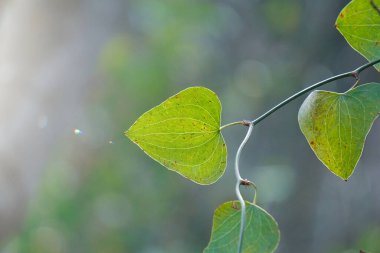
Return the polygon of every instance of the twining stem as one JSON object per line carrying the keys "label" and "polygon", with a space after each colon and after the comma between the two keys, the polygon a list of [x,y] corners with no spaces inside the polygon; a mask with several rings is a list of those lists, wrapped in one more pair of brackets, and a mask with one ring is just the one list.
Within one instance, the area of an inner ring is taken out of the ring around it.
{"label": "twining stem", "polygon": [[245,137],[241,143],[237,151],[235,159],[235,168],[236,184],[235,189],[237,197],[241,205],[241,221],[239,237],[238,246],[238,253],[241,253],[242,251],[244,232],[246,217],[246,207],[245,202],[240,191],[240,185],[244,185],[247,184],[248,180],[245,180],[241,177],[239,169],[240,154],[241,154],[243,148],[251,135],[253,129],[253,125],[254,124],[250,123],[249,128]]}
{"label": "twining stem", "polygon": [[328,83],[341,79],[348,77],[354,77],[357,81],[359,78],[359,74],[364,70],[378,63],[380,63],[380,59],[376,60],[363,65],[352,71],[340,74],[326,79],[316,83],[296,93],[283,101],[266,112],[257,118],[252,121],[252,125],[256,125],[261,121],[279,109],[300,96],[316,88]]}

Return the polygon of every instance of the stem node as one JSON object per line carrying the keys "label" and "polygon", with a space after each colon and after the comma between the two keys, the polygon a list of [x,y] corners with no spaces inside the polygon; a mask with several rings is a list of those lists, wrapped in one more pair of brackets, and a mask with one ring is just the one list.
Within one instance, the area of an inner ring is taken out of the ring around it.
{"label": "stem node", "polygon": [[247,120],[243,120],[242,123],[242,125],[250,127],[249,126],[251,125],[251,121]]}
{"label": "stem node", "polygon": [[351,72],[352,77],[354,77],[358,82],[360,78],[359,79],[359,75],[358,71],[355,71]]}
{"label": "stem node", "polygon": [[241,179],[240,181],[240,185],[245,186],[249,186],[253,183],[247,179]]}

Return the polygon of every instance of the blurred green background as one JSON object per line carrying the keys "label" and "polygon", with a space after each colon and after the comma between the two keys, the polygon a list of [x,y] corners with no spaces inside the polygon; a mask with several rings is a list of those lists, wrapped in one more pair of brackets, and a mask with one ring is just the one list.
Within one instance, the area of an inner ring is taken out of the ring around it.
{"label": "blurred green background", "polygon": [[[351,49],[334,27],[335,18],[348,1],[252,0],[159,0],[25,0],[1,2],[0,36],[4,39],[0,47],[0,73],[9,73],[12,66],[14,73],[11,78],[0,80],[1,93],[9,98],[3,105],[8,109],[0,119],[6,131],[1,134],[14,136],[8,140],[4,137],[0,148],[1,170],[13,171],[15,176],[6,177],[8,172],[0,173],[1,182],[6,182],[2,197],[9,193],[15,206],[0,200],[0,225],[3,253],[29,252],[62,253],[86,252],[190,253],[200,252],[207,244],[211,230],[213,210],[221,203],[234,199],[234,179],[231,160],[245,132],[244,127],[238,126],[224,130],[229,152],[229,161],[226,173],[220,181],[210,186],[197,185],[167,170],[151,159],[122,134],[141,114],[186,87],[200,85],[210,88],[219,95],[223,106],[222,123],[255,118],[285,98],[308,85],[333,75],[350,70],[364,63],[364,59]],[[258,125],[242,156],[242,176],[255,182],[258,187],[258,202],[277,219],[281,232],[281,241],[277,252],[337,252],[380,252],[380,193],[379,146],[380,128],[377,122],[368,138],[364,153],[352,178],[347,182],[342,181],[327,170],[313,154],[298,128],[297,113],[303,99],[299,98]],[[325,89],[343,91],[351,86],[355,80],[346,79],[327,85]],[[378,73],[372,68],[362,74],[361,81],[380,81]],[[252,193],[245,191],[245,197],[251,198]]]}

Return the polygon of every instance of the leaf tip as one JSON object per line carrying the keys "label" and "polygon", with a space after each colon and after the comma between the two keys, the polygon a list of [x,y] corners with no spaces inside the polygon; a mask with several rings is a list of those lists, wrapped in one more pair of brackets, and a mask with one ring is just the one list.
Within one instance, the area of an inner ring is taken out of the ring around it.
{"label": "leaf tip", "polygon": [[340,174],[336,174],[337,176],[343,180],[343,181],[348,182],[348,180],[352,174],[353,172],[353,171],[349,174],[343,174],[345,175]]}

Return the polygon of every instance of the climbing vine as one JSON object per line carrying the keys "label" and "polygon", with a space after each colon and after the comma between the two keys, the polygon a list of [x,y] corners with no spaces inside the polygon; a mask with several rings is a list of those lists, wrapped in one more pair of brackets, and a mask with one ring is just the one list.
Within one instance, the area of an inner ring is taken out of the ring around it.
{"label": "climbing vine", "polygon": [[[280,241],[280,234],[277,222],[270,214],[256,204],[256,185],[249,180],[241,177],[239,169],[240,155],[255,126],[279,109],[300,96],[312,91],[301,105],[298,116],[299,126],[307,141],[317,157],[331,172],[344,180],[348,180],[361,156],[366,138],[380,111],[380,83],[360,84],[360,73],[373,65],[380,72],[380,0],[353,0],[340,12],[335,25],[351,46],[370,62],[352,71],[340,74],[314,84],[294,94],[255,119],[234,122],[221,126],[221,102],[214,92],[204,87],[191,87],[182,91],[145,113],[125,132],[126,136],[139,146],[146,154],[170,170],[174,171],[196,183],[206,185],[216,182],[225,173],[227,157],[227,148],[222,133],[223,129],[237,125],[248,126],[248,131],[235,156],[236,193],[238,201],[226,202],[217,208],[214,215],[211,239],[203,253],[220,253],[241,252],[270,253],[275,251]],[[350,77],[355,79],[354,85],[343,94],[329,91],[312,90],[336,80]],[[240,192],[240,186],[250,186],[255,192],[255,196],[252,202],[245,201]]]}

